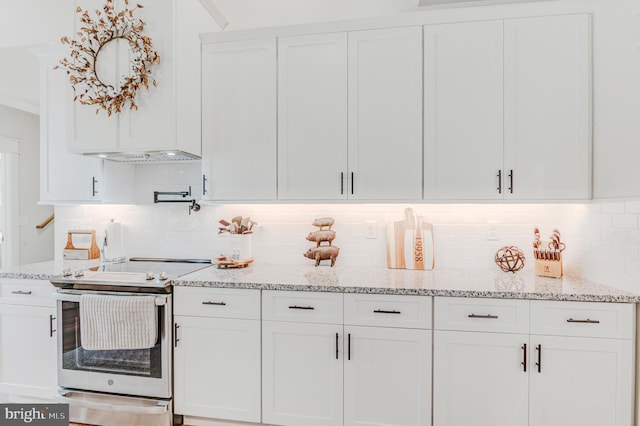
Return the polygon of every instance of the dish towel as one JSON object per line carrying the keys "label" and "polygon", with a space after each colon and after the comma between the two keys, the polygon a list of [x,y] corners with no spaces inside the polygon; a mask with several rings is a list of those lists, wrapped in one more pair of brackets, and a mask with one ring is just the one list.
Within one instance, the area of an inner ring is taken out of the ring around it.
{"label": "dish towel", "polygon": [[154,347],[157,339],[157,319],[155,301],[155,297],[145,296],[126,296],[86,295],[82,294],[80,298],[79,306],[80,314],[81,344],[84,349],[93,350],[142,349]]}

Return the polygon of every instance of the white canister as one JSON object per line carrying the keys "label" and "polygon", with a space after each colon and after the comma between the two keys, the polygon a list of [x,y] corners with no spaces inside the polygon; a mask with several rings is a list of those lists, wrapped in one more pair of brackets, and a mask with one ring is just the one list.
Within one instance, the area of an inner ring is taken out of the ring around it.
{"label": "white canister", "polygon": [[229,234],[229,249],[228,258],[234,261],[242,261],[250,259],[252,256],[252,234]]}

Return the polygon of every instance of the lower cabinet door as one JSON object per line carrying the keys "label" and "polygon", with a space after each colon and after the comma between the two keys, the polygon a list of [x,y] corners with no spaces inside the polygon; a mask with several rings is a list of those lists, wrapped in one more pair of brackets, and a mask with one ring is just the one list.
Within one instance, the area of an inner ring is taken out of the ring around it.
{"label": "lower cabinet door", "polygon": [[342,325],[263,321],[262,326],[263,350],[263,394],[263,412],[262,419],[264,424],[296,426],[341,426],[343,419],[343,374]]}
{"label": "lower cabinet door", "polygon": [[387,425],[404,426],[412,426],[431,425],[431,330],[424,330],[375,327],[345,326],[344,394],[344,425],[377,426]]}
{"label": "lower cabinet door", "polygon": [[0,305],[0,391],[13,394],[26,395],[47,398],[52,397],[57,387],[57,376],[55,318],[56,312],[54,307],[43,307],[16,305]]}
{"label": "lower cabinet door", "polygon": [[527,357],[529,335],[447,331],[434,331],[434,363],[433,402],[434,426],[528,426],[528,387],[529,375],[525,368],[525,354]]}
{"label": "lower cabinet door", "polygon": [[531,336],[530,385],[530,426],[629,426],[633,424],[634,378],[633,344],[631,340],[570,337],[554,336]]}
{"label": "lower cabinet door", "polygon": [[179,316],[175,316],[177,342],[174,349],[174,394],[175,413],[185,415],[260,423],[260,320],[229,319]]}

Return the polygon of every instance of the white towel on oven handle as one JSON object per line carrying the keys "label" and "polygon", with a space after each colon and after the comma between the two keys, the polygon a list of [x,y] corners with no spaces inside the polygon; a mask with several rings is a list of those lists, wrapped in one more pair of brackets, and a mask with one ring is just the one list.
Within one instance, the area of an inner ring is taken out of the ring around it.
{"label": "white towel on oven handle", "polygon": [[95,350],[143,349],[154,347],[157,339],[157,319],[155,297],[145,296],[118,296],[83,294],[80,298],[79,306],[80,310],[80,316],[81,344],[84,349]]}

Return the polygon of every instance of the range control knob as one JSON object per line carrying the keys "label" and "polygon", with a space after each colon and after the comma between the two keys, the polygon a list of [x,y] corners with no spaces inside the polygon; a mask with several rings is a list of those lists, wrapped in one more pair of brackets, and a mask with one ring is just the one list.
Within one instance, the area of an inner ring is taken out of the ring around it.
{"label": "range control knob", "polygon": [[74,277],[79,278],[79,277],[83,277],[84,275],[84,271],[81,269],[78,270],[74,272]]}
{"label": "range control knob", "polygon": [[159,278],[162,281],[164,281],[168,279],[167,273],[163,271],[163,272],[160,273]]}
{"label": "range control knob", "polygon": [[153,272],[150,271],[146,273],[146,280],[151,280],[155,279],[155,276]]}
{"label": "range control knob", "polygon": [[72,273],[71,268],[64,268],[62,272],[63,277],[68,277],[72,275]]}

